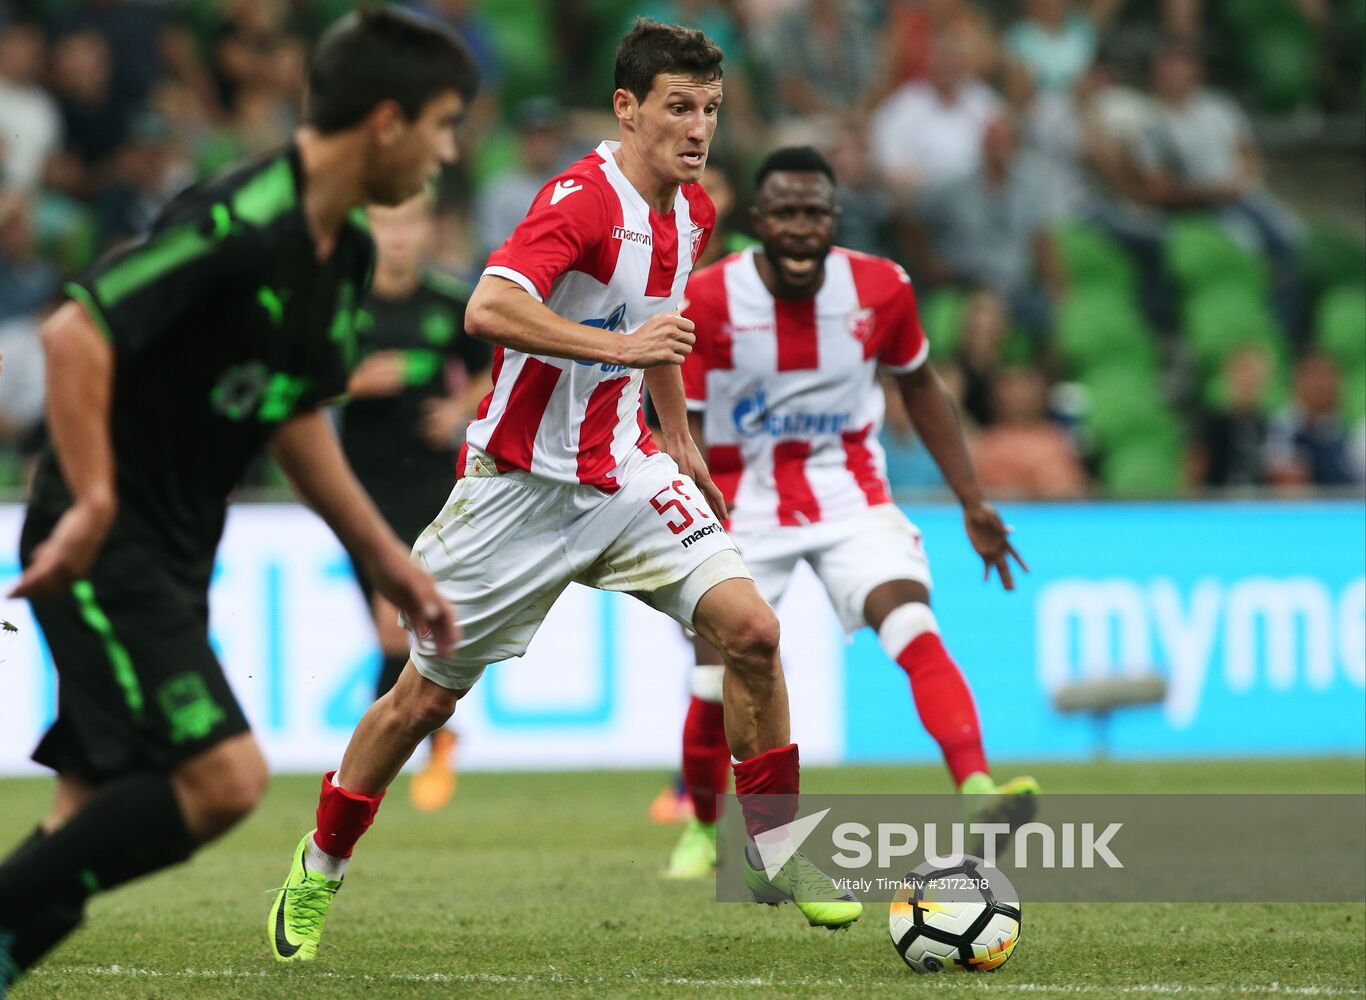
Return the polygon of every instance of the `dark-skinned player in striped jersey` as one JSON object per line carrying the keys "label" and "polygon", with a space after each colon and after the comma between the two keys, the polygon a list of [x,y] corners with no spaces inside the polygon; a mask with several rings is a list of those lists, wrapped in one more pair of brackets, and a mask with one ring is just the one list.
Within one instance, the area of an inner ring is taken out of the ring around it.
{"label": "dark-skinned player in striped jersey", "polygon": [[454,616],[356,481],[320,405],[344,392],[356,349],[355,318],[373,264],[373,246],[359,211],[363,203],[399,204],[415,195],[457,154],[454,126],[476,91],[477,72],[468,50],[455,34],[409,15],[383,9],[348,15],[326,32],[311,59],[302,123],[287,146],[178,196],[146,234],[111,253],[67,289],[69,298],[43,326],[51,445],[40,461],[20,544],[23,574],[11,595],[29,598],[58,672],[58,715],[33,757],[57,772],[56,800],[38,829],[0,864],[0,991],[78,926],[89,897],[182,861],[246,817],[265,789],[267,766],[208,640],[208,586],[230,494],[249,463],[267,447],[301,494],[361,561],[374,586],[445,649],[459,641]]}

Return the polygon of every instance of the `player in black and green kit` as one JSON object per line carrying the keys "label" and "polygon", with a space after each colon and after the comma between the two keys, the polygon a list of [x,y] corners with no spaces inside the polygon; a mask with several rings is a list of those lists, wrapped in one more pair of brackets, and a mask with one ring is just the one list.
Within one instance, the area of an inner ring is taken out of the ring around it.
{"label": "player in black and green kit", "polygon": [[[349,402],[341,411],[343,446],[351,467],[401,541],[412,544],[444,505],[454,483],[457,439],[492,383],[487,373],[493,355],[489,346],[464,334],[464,312],[470,289],[462,283],[425,270],[436,237],[431,198],[424,194],[395,208],[372,208],[369,212],[377,253],[374,281],[355,323],[361,360],[348,383]],[[372,613],[383,660],[375,697],[380,697],[393,686],[408,658],[408,633],[399,626],[397,608],[374,588],[355,559],[357,577]],[[443,728],[432,735],[430,761],[409,785],[415,807],[427,812],[442,807],[454,794],[454,733]]]}
{"label": "player in black and green kit", "polygon": [[0,865],[0,996],[9,982],[76,927],[90,895],[176,863],[244,818],[265,789],[266,765],[207,639],[207,589],[229,495],[250,460],[268,446],[299,492],[361,561],[375,588],[450,646],[459,630],[428,577],[416,567],[352,475],[320,404],[343,393],[357,349],[356,316],[372,267],[373,247],[357,207],[364,203],[398,204],[419,192],[456,153],[454,125],[476,88],[474,61],[457,37],[427,22],[383,10],[348,16],[326,33],[311,61],[304,121],[287,148],[182,194],[142,238],[108,256],[68,289],[71,298],[44,326],[51,447],[40,463],[21,542],[22,576],[12,595],[30,598],[59,672],[59,715],[33,756],[59,775],[54,807],[39,829]]}

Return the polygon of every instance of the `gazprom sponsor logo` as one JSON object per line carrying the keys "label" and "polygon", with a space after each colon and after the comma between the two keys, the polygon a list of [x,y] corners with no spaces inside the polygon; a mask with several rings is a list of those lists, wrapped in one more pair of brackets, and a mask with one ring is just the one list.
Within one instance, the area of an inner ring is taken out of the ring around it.
{"label": "gazprom sponsor logo", "polygon": [[769,410],[765,392],[758,388],[753,395],[741,399],[734,407],[732,415],[737,432],[743,437],[753,437],[761,435],[790,438],[842,433],[850,424],[852,416],[849,412],[829,413],[806,411],[773,412]]}
{"label": "gazprom sponsor logo", "polygon": [[[606,317],[588,319],[580,321],[581,325],[616,332],[625,332],[625,319],[626,305],[623,303],[618,306]],[[628,366],[581,360],[575,360],[576,364],[587,367],[598,367],[603,373],[618,373],[626,370]]]}
{"label": "gazprom sponsor logo", "polygon": [[1366,688],[1366,579],[1352,580],[1336,592],[1321,580],[1305,576],[1282,577],[1258,576],[1225,581],[1209,577],[1199,579],[1184,593],[1173,578],[1157,577],[1144,582],[1131,579],[1062,579],[1044,586],[1037,601],[1037,660],[1042,684],[1050,693],[1075,680],[1097,678],[1164,667],[1168,678],[1167,720],[1175,729],[1190,727],[1199,716],[1202,700],[1222,676],[1222,691],[1237,697],[1260,687],[1276,693],[1294,690],[1326,691],[1342,681],[1359,690]]}

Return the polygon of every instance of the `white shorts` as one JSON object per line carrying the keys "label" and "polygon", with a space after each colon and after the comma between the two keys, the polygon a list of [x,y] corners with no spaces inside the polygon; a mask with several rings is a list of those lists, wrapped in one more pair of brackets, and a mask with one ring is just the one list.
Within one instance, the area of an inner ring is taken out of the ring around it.
{"label": "white shorts", "polygon": [[464,636],[457,650],[441,657],[429,638],[410,634],[411,659],[421,676],[450,689],[469,688],[489,664],[523,654],[556,599],[571,581],[604,590],[628,592],[690,628],[697,603],[710,588],[727,579],[749,577],[728,534],[712,515],[701,492],[668,455],[646,457],[633,468],[619,491],[610,495],[590,486],[550,482],[519,471],[495,476],[466,476],[456,485],[439,516],[418,539],[412,552],[435,579],[438,590],[453,607]]}
{"label": "white shorts", "polygon": [[893,504],[882,504],[848,517],[798,526],[787,526],[732,535],[762,596],[776,607],[800,559],[808,562],[823,584],[846,632],[851,635],[866,625],[863,606],[872,590],[884,583],[905,578],[932,587],[928,560],[922,546],[920,531]]}

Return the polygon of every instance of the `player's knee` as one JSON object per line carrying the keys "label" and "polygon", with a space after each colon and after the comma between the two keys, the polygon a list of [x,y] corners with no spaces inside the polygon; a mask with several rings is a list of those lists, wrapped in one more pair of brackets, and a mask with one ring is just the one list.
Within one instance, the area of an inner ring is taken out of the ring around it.
{"label": "player's knee", "polygon": [[776,614],[766,605],[742,615],[723,638],[724,650],[728,665],[753,673],[778,669],[778,653],[780,638],[780,626]]}
{"label": "player's knee", "polygon": [[422,738],[444,726],[453,714],[458,696],[457,692],[431,685],[425,685],[412,697],[405,700],[401,707],[403,726],[412,733]]}
{"label": "player's knee", "polygon": [[267,766],[259,751],[236,753],[212,774],[202,773],[181,777],[180,783],[192,814],[191,827],[206,836],[214,836],[241,821],[251,812],[264,794],[269,778]]}

